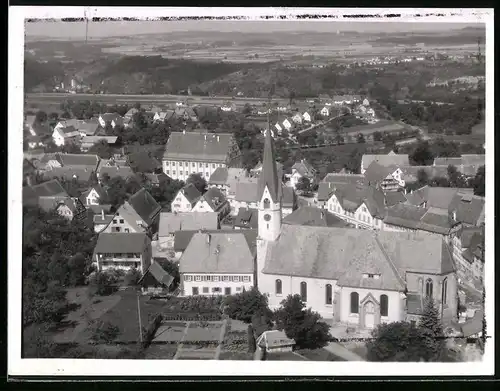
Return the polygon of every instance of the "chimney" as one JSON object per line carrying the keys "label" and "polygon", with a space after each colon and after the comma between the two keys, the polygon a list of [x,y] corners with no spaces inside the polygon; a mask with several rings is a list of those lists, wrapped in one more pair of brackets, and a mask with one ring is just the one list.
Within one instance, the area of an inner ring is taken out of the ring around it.
{"label": "chimney", "polygon": [[103,210],[102,208],[101,213],[102,220],[104,220],[105,217],[104,212],[104,208]]}
{"label": "chimney", "polygon": [[186,133],[185,128],[182,132],[185,136]]}
{"label": "chimney", "polygon": [[208,245],[210,245],[211,239],[211,235],[209,234],[207,234],[206,241]]}
{"label": "chimney", "polygon": [[219,142],[219,135],[217,135],[217,142]]}

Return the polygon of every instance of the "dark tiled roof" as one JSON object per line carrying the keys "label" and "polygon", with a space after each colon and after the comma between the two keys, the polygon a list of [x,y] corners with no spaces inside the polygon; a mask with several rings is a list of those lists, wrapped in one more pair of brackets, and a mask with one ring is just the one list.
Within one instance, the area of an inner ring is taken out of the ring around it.
{"label": "dark tiled roof", "polygon": [[145,175],[149,183],[153,184],[158,185],[169,180],[169,178],[166,174],[162,173],[157,174],[151,173],[146,173]]}
{"label": "dark tiled roof", "polygon": [[464,323],[461,326],[462,332],[464,337],[470,337],[474,335],[482,332],[483,324],[484,311],[480,309],[481,310],[476,310],[472,319],[468,320]]}
{"label": "dark tiled roof", "polygon": [[23,204],[27,204],[36,205],[38,202],[38,198],[44,196],[49,196],[68,197],[68,194],[57,179],[55,179],[33,186],[27,186],[23,187]]}
{"label": "dark tiled roof", "polygon": [[223,193],[218,189],[214,187],[209,189],[208,189],[202,197],[207,203],[211,208],[214,211],[218,211],[218,209],[222,207],[226,201],[226,199]]}
{"label": "dark tiled roof", "polygon": [[174,279],[175,278],[168,273],[156,262],[152,262],[149,268],[148,269],[141,278],[138,283],[141,284],[144,280],[145,277],[148,273],[152,275],[156,280],[158,282],[162,284],[166,287],[170,286]]}
{"label": "dark tiled roof", "polygon": [[398,167],[393,165],[383,166],[379,164],[374,160],[366,169],[364,175],[367,181],[374,184],[379,182],[383,180],[390,175],[396,171]]}
{"label": "dark tiled roof", "polygon": [[463,223],[471,225],[478,225],[484,221],[484,217],[485,201],[484,197],[475,196],[470,194],[456,193],[453,199],[450,204],[449,209],[450,212],[456,212],[456,220]]}
{"label": "dark tiled roof", "polygon": [[409,166],[409,156],[406,154],[392,154],[390,153],[386,155],[379,155],[365,154],[362,158],[363,166],[365,169],[375,160],[379,165],[385,166],[389,166],[394,165],[400,167]]}
{"label": "dark tiled roof", "polygon": [[70,180],[75,179],[81,182],[88,182],[90,179],[93,172],[90,168],[82,168],[82,166],[64,166],[62,167],[54,167],[44,172],[43,176],[48,179],[52,179],[54,178],[59,179]]}
{"label": "dark tiled roof", "polygon": [[191,183],[189,183],[180,190],[180,191],[193,206],[199,199],[202,195],[196,187]]}
{"label": "dark tiled roof", "polygon": [[172,213],[160,213],[160,219],[159,230],[158,234],[160,237],[172,234],[177,231],[192,231],[200,229],[211,230],[216,230],[218,225],[218,217],[216,212],[200,212]]}
{"label": "dark tiled roof", "polygon": [[43,210],[47,212],[52,210],[58,207],[61,203],[65,203],[69,200],[71,200],[72,199],[68,196],[42,196],[38,198],[38,206]]}
{"label": "dark tiled roof", "polygon": [[104,212],[105,213],[109,213],[111,210],[112,205],[89,205],[88,207],[92,212],[96,214],[101,214],[103,210]]}
{"label": "dark tiled roof", "polygon": [[127,166],[101,166],[98,171],[99,173],[99,177],[101,178],[106,174],[111,178],[120,177],[126,179],[135,177],[135,174],[131,168]]}
{"label": "dark tiled roof", "polygon": [[145,245],[150,241],[145,233],[101,233],[98,238],[94,253],[110,253],[114,254],[135,253],[142,253]]}
{"label": "dark tiled roof", "polygon": [[209,179],[209,183],[213,184],[217,184],[221,185],[226,184],[228,177],[228,169],[224,167],[218,167],[212,174]]}
{"label": "dark tiled roof", "polygon": [[97,155],[89,154],[70,154],[58,153],[55,158],[60,162],[62,166],[86,166],[94,170],[96,169],[98,164],[100,160]]}
{"label": "dark tiled roof", "polygon": [[185,134],[181,132],[172,132],[168,140],[165,153],[163,158],[166,160],[179,160],[221,162],[226,162],[234,138],[232,134],[224,133],[216,133],[186,132]]}
{"label": "dark tiled roof", "polygon": [[258,210],[250,208],[246,209],[247,208],[240,208],[237,215],[235,216],[234,223],[234,227],[246,228],[257,229],[258,227]]}
{"label": "dark tiled roof", "polygon": [[333,214],[325,210],[320,209],[315,207],[307,206],[302,206],[287,216],[283,220],[283,224],[300,225],[306,226],[329,227],[348,227],[349,225],[344,221],[337,217]]}
{"label": "dark tiled roof", "polygon": [[140,217],[149,225],[151,225],[155,217],[157,216],[161,209],[161,207],[155,200],[148,191],[144,189],[141,189],[129,198],[128,202],[133,208]]}
{"label": "dark tiled roof", "polygon": [[245,202],[258,202],[258,190],[259,190],[257,182],[244,182],[236,182],[234,186],[234,191],[235,197],[234,197],[236,201]]}
{"label": "dark tiled roof", "polygon": [[315,170],[312,166],[312,165],[307,162],[308,161],[304,159],[299,162],[297,162],[292,166],[292,170],[295,169],[302,176],[310,177],[314,177],[315,174]]}

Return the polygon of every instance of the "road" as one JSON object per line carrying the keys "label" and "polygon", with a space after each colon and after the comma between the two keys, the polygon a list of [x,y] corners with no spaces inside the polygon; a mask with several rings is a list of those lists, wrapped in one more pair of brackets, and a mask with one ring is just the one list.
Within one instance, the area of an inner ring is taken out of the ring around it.
{"label": "road", "polygon": [[[241,97],[219,96],[214,97],[206,96],[170,95],[138,95],[116,94],[82,94],[60,93],[26,93],[25,98],[28,103],[54,102],[59,103],[66,100],[74,100],[72,101],[86,100],[110,103],[173,103],[188,99],[190,103],[197,104],[215,104],[220,105],[228,101],[238,106],[243,106],[247,103],[252,104],[266,104],[270,101],[267,98],[257,98]],[[271,101],[281,104],[288,104],[290,99],[272,99]]]}
{"label": "road", "polygon": [[344,115],[342,114],[331,118],[326,121],[322,121],[318,123],[314,124],[307,128],[303,129],[298,132],[298,134],[302,134],[306,132],[314,129],[318,127],[323,126]]}

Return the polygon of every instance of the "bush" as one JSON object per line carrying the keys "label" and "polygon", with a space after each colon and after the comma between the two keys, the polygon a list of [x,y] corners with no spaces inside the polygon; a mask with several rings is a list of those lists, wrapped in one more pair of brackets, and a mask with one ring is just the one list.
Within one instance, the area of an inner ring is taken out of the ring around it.
{"label": "bush", "polygon": [[248,352],[250,353],[254,353],[256,350],[256,342],[252,325],[249,324],[248,327],[247,331],[248,345]]}
{"label": "bush", "polygon": [[124,283],[125,281],[125,285],[130,286],[135,286],[137,285],[139,280],[141,277],[141,272],[136,269],[131,269],[126,273]]}
{"label": "bush", "polygon": [[104,296],[109,295],[115,292],[117,288],[116,287],[117,280],[115,276],[109,273],[103,272],[95,272],[89,279],[89,283],[90,287],[89,291],[89,295],[92,296],[96,294],[100,296]]}
{"label": "bush", "polygon": [[101,343],[108,344],[113,342],[118,336],[120,332],[119,327],[109,322],[100,321],[96,321],[89,325],[88,329],[91,333],[91,340],[97,344]]}

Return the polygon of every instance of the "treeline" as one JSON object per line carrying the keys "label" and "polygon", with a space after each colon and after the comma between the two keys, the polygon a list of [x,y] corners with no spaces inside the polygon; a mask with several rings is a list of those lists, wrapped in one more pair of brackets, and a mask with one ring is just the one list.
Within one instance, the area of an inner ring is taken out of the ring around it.
{"label": "treeline", "polygon": [[59,79],[64,77],[65,73],[61,63],[53,61],[54,62],[47,62],[47,63],[38,61],[29,58],[25,58],[24,63],[24,85],[25,91],[29,91],[41,84],[46,83],[52,83],[55,77]]}

